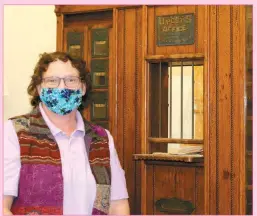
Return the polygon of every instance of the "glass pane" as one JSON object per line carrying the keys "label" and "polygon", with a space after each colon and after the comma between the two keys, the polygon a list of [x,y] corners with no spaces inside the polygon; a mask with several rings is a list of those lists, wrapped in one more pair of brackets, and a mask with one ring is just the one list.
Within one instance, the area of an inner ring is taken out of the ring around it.
{"label": "glass pane", "polygon": [[97,120],[108,120],[108,99],[107,92],[95,92],[92,94],[91,111],[91,119],[92,121]]}
{"label": "glass pane", "polygon": [[94,79],[93,77],[94,81],[94,85],[99,86],[105,86],[106,84],[106,73],[104,72],[95,72],[94,75]]}
{"label": "glass pane", "polygon": [[108,33],[109,35],[108,29],[93,29],[91,30],[92,42],[92,57],[108,57],[109,55],[109,38]]}
{"label": "glass pane", "polygon": [[93,81],[92,87],[95,88],[107,88],[108,86],[108,74],[109,64],[108,60],[99,59],[95,59],[91,61],[91,69],[92,73]]}
{"label": "glass pane", "polygon": [[83,56],[83,32],[68,32],[67,35],[67,51],[72,57],[77,58],[82,58]]}
{"label": "glass pane", "polygon": [[107,41],[94,41],[94,45],[93,50],[94,50],[93,55],[96,56],[102,56],[106,55],[107,51],[108,53]]}
{"label": "glass pane", "polygon": [[106,102],[104,103],[93,103],[93,117],[96,119],[103,119],[107,117],[107,112],[106,108],[107,106]]}

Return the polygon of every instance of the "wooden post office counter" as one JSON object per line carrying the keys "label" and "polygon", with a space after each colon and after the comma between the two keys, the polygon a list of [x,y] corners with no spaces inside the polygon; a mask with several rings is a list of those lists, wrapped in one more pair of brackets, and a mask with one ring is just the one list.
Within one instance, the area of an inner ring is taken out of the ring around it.
{"label": "wooden post office counter", "polygon": [[186,215],[191,214],[204,214],[204,164],[203,157],[196,155],[172,155],[163,153],[159,154],[138,154],[134,155],[134,159],[139,163],[144,163],[146,182],[142,186],[145,191],[145,196],[142,198],[146,214],[154,215],[167,214],[176,214],[174,215],[182,214]]}
{"label": "wooden post office counter", "polygon": [[[252,6],[239,5],[132,5],[60,5],[55,8],[57,20],[57,50],[70,52],[74,57],[81,57],[86,61],[92,76],[92,95],[83,114],[89,120],[106,128],[112,133],[119,158],[126,175],[130,206],[132,214],[242,214],[251,214],[252,210],[252,41]],[[198,158],[169,155],[182,146],[187,146],[186,152],[201,146],[203,157]]]}

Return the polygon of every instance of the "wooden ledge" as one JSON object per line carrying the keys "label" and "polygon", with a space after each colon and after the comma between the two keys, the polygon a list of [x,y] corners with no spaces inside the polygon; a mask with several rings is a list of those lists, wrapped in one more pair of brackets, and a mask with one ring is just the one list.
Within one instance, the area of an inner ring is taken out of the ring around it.
{"label": "wooden ledge", "polygon": [[156,153],[152,154],[134,154],[134,160],[143,160],[160,161],[175,161],[184,162],[188,163],[203,162],[204,160],[203,156],[197,155],[175,155],[167,153]]}
{"label": "wooden ledge", "polygon": [[144,59],[150,62],[161,61],[166,61],[183,60],[203,60],[204,58],[204,54],[200,53],[194,53],[192,54],[181,54],[165,55],[147,55]]}

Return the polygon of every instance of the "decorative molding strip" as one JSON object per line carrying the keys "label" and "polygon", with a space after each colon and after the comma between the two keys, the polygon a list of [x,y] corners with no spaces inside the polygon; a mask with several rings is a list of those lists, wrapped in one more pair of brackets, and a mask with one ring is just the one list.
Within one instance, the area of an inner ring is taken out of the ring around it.
{"label": "decorative molding strip", "polygon": [[216,214],[219,214],[219,173],[219,143],[219,106],[218,108],[219,102],[219,76],[218,78],[219,72],[219,42],[218,44],[219,38],[218,39],[219,31],[219,6],[216,6],[216,87],[215,85],[216,89]]}
{"label": "decorative molding strip", "polygon": [[145,61],[146,60],[150,62],[164,61],[181,60],[200,60],[204,59],[204,54],[200,53],[196,53],[192,54],[181,54],[165,55],[149,55],[145,57]]}
{"label": "decorative molding strip", "polygon": [[233,176],[234,170],[234,160],[233,162],[234,156],[234,135],[233,137],[234,131],[234,106],[233,108],[234,102],[234,81],[233,83],[234,75],[234,59],[233,51],[234,53],[233,46],[234,39],[233,36],[234,25],[233,14],[233,7],[235,7],[231,5],[230,8],[230,74],[231,72],[230,81],[230,88],[231,96],[230,94],[231,105],[230,110],[231,108],[231,120],[230,118],[231,124],[231,135],[230,152],[231,150],[230,158],[231,166],[230,171],[231,175],[230,180],[231,184],[230,193],[231,204],[230,209],[231,214],[233,214],[234,204],[234,195],[233,197],[235,187],[234,182],[234,174]]}

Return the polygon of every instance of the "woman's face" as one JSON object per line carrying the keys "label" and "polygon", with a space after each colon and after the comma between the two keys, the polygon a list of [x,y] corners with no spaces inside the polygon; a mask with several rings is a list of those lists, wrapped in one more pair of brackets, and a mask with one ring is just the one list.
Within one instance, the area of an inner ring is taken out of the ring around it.
{"label": "woman's face", "polygon": [[[47,88],[52,86],[50,84],[50,86],[46,84],[48,82],[44,82],[48,79],[52,77],[66,78],[69,77],[78,77],[79,79],[79,71],[75,68],[72,65],[70,61],[64,62],[60,60],[58,60],[49,64],[47,71],[43,73],[43,77],[42,78],[44,81],[36,87],[39,95],[41,91],[41,88]],[[82,89],[83,94],[84,96],[86,92],[86,88],[85,83],[78,82],[80,83],[77,86],[76,84],[76,89]],[[55,88],[69,88],[69,86],[66,86],[63,79],[61,79],[59,85],[56,87],[52,87]]]}

